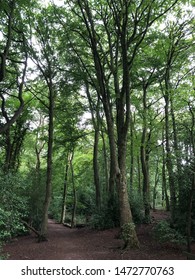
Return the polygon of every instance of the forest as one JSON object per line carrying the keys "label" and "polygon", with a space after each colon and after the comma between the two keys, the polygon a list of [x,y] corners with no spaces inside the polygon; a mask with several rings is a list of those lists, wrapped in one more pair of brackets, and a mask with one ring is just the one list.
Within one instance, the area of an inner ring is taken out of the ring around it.
{"label": "forest", "polygon": [[[49,221],[75,233],[78,228],[89,230],[89,236],[95,232],[103,235],[106,230],[119,230],[121,250],[141,250],[143,243],[137,231],[141,226],[160,242],[176,244],[195,258],[195,176],[195,6],[194,0],[57,0],[50,1],[31,0],[0,0],[0,195],[0,259],[4,258],[2,248],[15,238],[20,242],[30,234],[34,234],[38,241],[36,246],[47,246],[50,241],[48,231]],[[158,213],[162,215],[162,219],[153,221]]]}

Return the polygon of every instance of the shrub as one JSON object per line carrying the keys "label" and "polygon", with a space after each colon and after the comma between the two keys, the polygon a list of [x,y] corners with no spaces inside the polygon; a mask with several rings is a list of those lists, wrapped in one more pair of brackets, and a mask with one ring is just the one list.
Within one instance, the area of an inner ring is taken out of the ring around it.
{"label": "shrub", "polygon": [[21,177],[14,174],[8,173],[10,174],[1,174],[0,185],[0,191],[2,195],[0,203],[0,240],[5,240],[9,239],[14,236],[19,235],[26,233],[26,229],[23,225],[22,221],[27,215],[27,198],[23,195],[24,187],[22,183]]}
{"label": "shrub", "polygon": [[90,223],[90,227],[94,229],[102,230],[112,228],[119,226],[119,211],[118,207],[117,202],[110,204],[106,198],[100,210],[95,209],[91,218]]}
{"label": "shrub", "polygon": [[154,228],[154,233],[156,238],[161,242],[169,242],[182,245],[186,245],[186,237],[179,232],[179,231],[175,229],[170,227],[170,225],[168,221],[163,220],[159,222],[158,222]]}
{"label": "shrub", "polygon": [[8,259],[9,255],[4,253],[2,249],[3,243],[0,242],[0,260],[4,260]]}
{"label": "shrub", "polygon": [[132,211],[133,220],[135,224],[139,224],[143,222],[144,220],[144,213],[143,209],[144,209],[143,205],[143,201],[142,197],[137,191],[133,191],[132,193],[131,191],[130,197],[131,213]]}

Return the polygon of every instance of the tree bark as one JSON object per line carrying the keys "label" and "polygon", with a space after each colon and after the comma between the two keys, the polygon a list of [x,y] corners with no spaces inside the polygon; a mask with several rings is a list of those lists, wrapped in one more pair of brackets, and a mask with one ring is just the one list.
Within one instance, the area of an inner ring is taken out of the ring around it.
{"label": "tree bark", "polygon": [[143,104],[143,124],[141,142],[140,152],[141,158],[141,163],[143,178],[143,198],[145,213],[145,221],[146,223],[150,222],[150,191],[149,172],[149,151],[148,147],[151,134],[151,132],[147,132],[148,127],[147,123],[148,119],[147,94],[147,90],[148,82],[145,84],[144,80],[143,82],[143,100],[142,98]]}
{"label": "tree bark", "polygon": [[[166,177],[167,179],[166,170],[166,157],[164,147],[164,146],[163,144],[162,150],[163,156],[162,173],[162,205],[164,208],[164,201],[165,199],[166,211],[170,211],[170,202],[167,191],[167,181]],[[163,130],[163,135],[162,137],[164,143],[164,128]]]}
{"label": "tree bark", "polygon": [[73,195],[73,207],[72,212],[71,227],[72,228],[76,226],[76,216],[77,200],[77,195],[75,183],[74,174],[73,163],[72,163],[73,161],[74,153],[72,153],[70,161],[71,177],[72,181]]}
{"label": "tree bark", "polygon": [[170,134],[169,115],[169,92],[168,94],[169,90],[167,87],[165,98],[165,131],[166,149],[166,165],[168,173],[169,179],[170,197],[170,203],[171,219],[171,223],[174,224],[175,220],[176,199],[175,180],[173,172],[172,153],[171,154],[170,139]]}
{"label": "tree bark", "polygon": [[104,162],[105,178],[105,188],[104,193],[107,195],[109,192],[109,178],[108,163],[107,154],[106,143],[103,128],[101,131],[101,136],[103,144],[103,154]]}
{"label": "tree bark", "polygon": [[190,139],[192,150],[192,159],[190,171],[191,181],[191,187],[189,195],[188,209],[187,214],[187,227],[186,225],[187,233],[187,248],[188,252],[191,252],[191,242],[192,236],[191,238],[192,222],[192,215],[193,205],[193,201],[195,194],[195,108],[193,108],[189,102],[188,104],[190,113],[191,115],[192,123],[190,131]]}
{"label": "tree bark", "polygon": [[63,190],[62,205],[61,217],[60,222],[61,223],[63,224],[65,220],[66,214],[66,204],[67,192],[67,188],[68,172],[69,167],[68,160],[68,156],[67,158],[67,162],[65,168],[64,183]]}
{"label": "tree bark", "polygon": [[[94,129],[94,137],[93,156],[93,165],[94,181],[96,193],[96,206],[99,211],[101,207],[101,196],[100,183],[99,172],[98,155],[99,151],[98,150],[99,141],[100,127],[100,121],[99,110],[100,100],[98,97],[97,104],[93,104],[89,89],[89,85],[90,84],[86,83],[86,92],[88,99],[90,110],[92,118],[92,121]],[[92,105],[95,105],[95,115],[94,112],[94,106]]]}
{"label": "tree bark", "polygon": [[50,78],[49,89],[49,97],[48,95],[49,104],[48,109],[49,107],[49,114],[48,141],[47,160],[47,175],[46,182],[45,197],[43,209],[43,213],[41,226],[41,230],[40,235],[41,233],[40,241],[42,241],[47,240],[47,236],[48,218],[48,212],[50,204],[51,197],[52,183],[52,164],[53,148],[53,144],[54,124],[54,92],[53,85],[51,80]]}

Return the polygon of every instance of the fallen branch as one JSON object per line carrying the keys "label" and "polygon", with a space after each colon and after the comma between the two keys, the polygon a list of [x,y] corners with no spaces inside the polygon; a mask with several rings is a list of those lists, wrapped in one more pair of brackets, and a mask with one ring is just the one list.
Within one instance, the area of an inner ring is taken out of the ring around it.
{"label": "fallen branch", "polygon": [[30,225],[25,221],[22,221],[23,224],[29,229],[33,232],[34,232],[40,239],[41,235],[35,228]]}

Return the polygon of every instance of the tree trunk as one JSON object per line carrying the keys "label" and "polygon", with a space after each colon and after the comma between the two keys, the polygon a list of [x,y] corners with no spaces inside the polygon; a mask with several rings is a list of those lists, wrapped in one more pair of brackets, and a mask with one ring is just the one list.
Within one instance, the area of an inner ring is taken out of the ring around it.
{"label": "tree trunk", "polygon": [[70,160],[71,177],[72,181],[73,195],[73,207],[72,212],[71,227],[72,228],[76,226],[76,216],[77,200],[77,194],[75,184],[74,175],[74,171],[72,162],[73,160],[74,155],[73,152]]}
{"label": "tree trunk", "polygon": [[164,208],[164,201],[165,199],[166,211],[170,211],[170,202],[167,191],[167,182],[166,177],[167,179],[166,172],[166,161],[165,156],[164,145],[163,148],[163,156],[162,173],[162,205]]}
{"label": "tree trunk", "polygon": [[[86,92],[88,99],[90,110],[92,118],[92,121],[94,129],[94,134],[95,132],[94,138],[93,157],[93,165],[94,177],[94,181],[96,193],[96,206],[98,210],[100,210],[101,204],[101,198],[100,181],[99,174],[98,155],[99,136],[100,130],[100,123],[99,108],[100,100],[98,97],[97,104],[95,104],[94,103],[90,94],[89,85],[87,81],[86,83]],[[94,105],[96,109],[94,110]]]}
{"label": "tree trunk", "polygon": [[146,157],[147,159],[146,150],[146,128],[144,128],[142,134],[141,149],[140,147],[141,153],[141,162],[143,177],[143,197],[145,213],[145,222],[150,222],[150,202],[149,185],[149,176],[148,163]]}
{"label": "tree trunk", "polygon": [[172,121],[173,131],[173,142],[174,152],[176,157],[177,169],[177,180],[176,180],[179,193],[179,203],[182,203],[182,188],[183,186],[181,178],[182,170],[181,164],[181,160],[180,156],[181,154],[179,149],[178,140],[177,131],[175,115],[173,105],[173,101],[171,97],[170,99],[170,108]]}
{"label": "tree trunk", "polygon": [[[111,67],[111,77],[113,77],[114,81],[115,104],[116,114],[116,122],[115,124],[111,92],[107,71],[105,71],[105,63],[104,58],[102,61],[102,53],[100,50],[98,43],[99,39],[96,32],[96,27],[91,9],[88,1],[81,1],[77,1],[81,11],[84,23],[87,29],[90,42],[97,82],[96,86],[98,95],[101,99],[103,106],[107,124],[110,153],[110,167],[109,190],[111,195],[110,198],[110,203],[114,202],[114,196],[115,184],[116,182],[119,199],[120,220],[122,235],[126,246],[130,247],[134,247],[138,246],[138,242],[136,233],[132,218],[128,197],[126,178],[126,153],[127,133],[129,128],[130,112],[130,82],[129,78],[130,74],[130,67],[128,57],[128,49],[127,30],[128,14],[126,10],[123,15],[125,17],[122,21],[122,27],[118,35],[117,44],[120,42],[121,59],[122,81],[122,86],[119,90],[119,84],[118,69]],[[118,63],[118,55],[119,49],[117,49],[116,57],[113,61],[113,57],[111,53],[111,63]],[[115,21],[119,20],[118,10],[114,16],[116,16]],[[115,131],[117,128],[117,138]]]}
{"label": "tree trunk", "polygon": [[105,138],[103,130],[101,132],[101,136],[103,144],[103,154],[104,162],[105,178],[105,188],[104,193],[107,195],[109,192],[109,174],[108,167],[107,152]]}
{"label": "tree trunk", "polygon": [[131,114],[130,134],[130,144],[131,142],[130,147],[130,192],[133,192],[133,188],[134,176],[134,122],[132,118],[133,118]]}
{"label": "tree trunk", "polygon": [[155,174],[154,186],[153,191],[153,207],[152,207],[155,212],[156,209],[156,204],[157,192],[157,188],[159,181],[159,160],[157,160],[157,162]]}
{"label": "tree trunk", "polygon": [[95,137],[94,141],[93,158],[93,163],[94,175],[94,179],[96,190],[96,206],[98,210],[100,210],[101,204],[101,198],[100,183],[99,174],[98,157],[98,153],[99,135],[99,129],[95,129]]}
{"label": "tree trunk", "polygon": [[51,197],[52,183],[52,165],[53,145],[53,134],[54,130],[53,129],[54,109],[54,91],[52,86],[52,82],[50,82],[49,93],[49,116],[48,141],[47,160],[47,175],[46,182],[45,197],[43,209],[43,214],[41,226],[41,234],[40,241],[44,241],[47,240],[47,236],[48,218],[48,212],[50,204]]}
{"label": "tree trunk", "polygon": [[[190,192],[189,197],[188,207],[187,212],[187,224],[186,228],[187,234],[187,251],[190,252],[191,252],[191,243],[192,239],[191,235],[192,227],[192,214],[193,204],[193,200],[195,192],[195,174],[194,170],[192,170],[192,183]],[[193,169],[195,169],[195,165],[194,163],[194,167]]]}
{"label": "tree trunk", "polygon": [[141,172],[140,161],[140,157],[138,154],[137,159],[137,168],[138,172],[137,170],[138,174],[138,191],[140,195],[142,195],[142,191],[141,180]]}
{"label": "tree trunk", "polygon": [[192,217],[193,201],[195,193],[195,108],[191,106],[190,101],[188,104],[192,120],[192,125],[190,131],[190,139],[192,150],[192,157],[193,159],[191,163],[190,174],[192,179],[191,180],[191,187],[189,196],[189,200],[187,216],[187,248],[188,252],[191,252],[191,239],[192,221]]}
{"label": "tree trunk", "polygon": [[145,213],[145,222],[148,223],[150,222],[150,194],[149,175],[149,151],[148,146],[150,138],[150,133],[149,133],[147,138],[147,123],[148,115],[147,110],[148,112],[147,103],[147,90],[148,82],[147,84],[143,83],[143,125],[141,141],[140,153],[141,155],[141,163],[143,178],[143,198]]}
{"label": "tree trunk", "polygon": [[165,106],[165,130],[166,148],[166,163],[169,179],[170,197],[170,203],[171,219],[171,223],[174,224],[175,220],[175,216],[176,200],[175,181],[173,170],[172,155],[170,145],[170,141],[169,132],[170,134],[169,125],[169,103],[168,98],[169,97],[165,98],[166,105]]}
{"label": "tree trunk", "polygon": [[118,142],[118,155],[119,171],[117,174],[116,178],[118,193],[119,198],[120,216],[120,222],[121,232],[124,243],[124,248],[128,247],[132,248],[136,248],[139,247],[139,243],[135,229],[135,226],[133,222],[133,219],[129,203],[128,192],[127,192],[126,171],[126,142],[125,140],[122,136]]}
{"label": "tree trunk", "polygon": [[61,216],[60,223],[62,223],[63,224],[65,220],[66,214],[66,206],[67,190],[67,186],[68,172],[69,166],[68,162],[68,158],[67,156],[67,161],[65,169],[64,182],[63,192],[62,203],[62,207]]}

